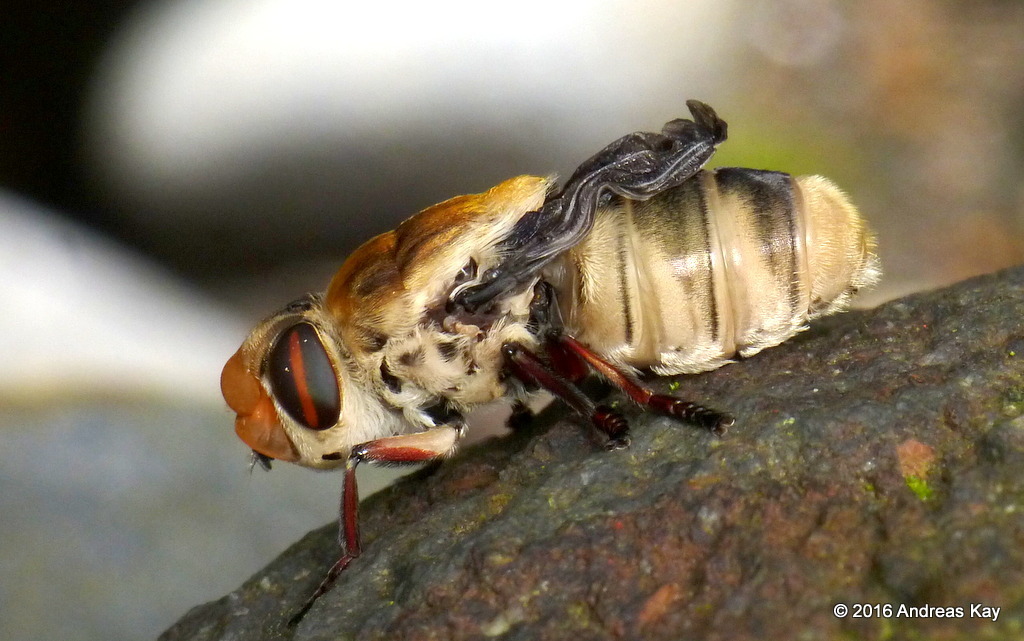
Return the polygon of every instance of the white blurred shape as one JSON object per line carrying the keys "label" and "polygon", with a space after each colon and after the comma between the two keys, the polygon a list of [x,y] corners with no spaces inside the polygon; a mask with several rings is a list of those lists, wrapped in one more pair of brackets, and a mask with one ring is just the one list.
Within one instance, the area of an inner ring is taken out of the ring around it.
{"label": "white blurred shape", "polygon": [[514,3],[488,3],[465,0],[346,2],[334,0],[179,0],[148,5],[122,31],[97,79],[93,112],[101,158],[116,181],[169,191],[179,184],[195,189],[258,164],[260,155],[276,146],[322,141],[325,134],[398,140],[420,127],[481,127],[485,132],[539,119],[570,141],[579,130],[592,133],[630,113],[647,126],[678,116],[686,97],[699,97],[722,68],[721,33],[730,15],[729,2],[705,0],[682,3],[671,0],[520,0]]}
{"label": "white blurred shape", "polygon": [[68,399],[97,394],[124,396],[144,394],[187,398],[190,402],[219,403],[219,369],[245,336],[242,324],[137,256],[24,200],[0,190],[0,337],[3,368],[0,377],[0,397],[17,400]]}

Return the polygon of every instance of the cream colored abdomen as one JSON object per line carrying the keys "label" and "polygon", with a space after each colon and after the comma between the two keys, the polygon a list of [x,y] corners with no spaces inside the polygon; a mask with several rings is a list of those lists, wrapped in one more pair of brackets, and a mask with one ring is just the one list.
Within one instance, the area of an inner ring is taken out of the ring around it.
{"label": "cream colored abdomen", "polygon": [[747,356],[786,340],[803,328],[810,317],[842,308],[853,291],[877,280],[877,260],[871,251],[873,242],[858,214],[839,190],[824,179],[742,169],[702,172],[679,187],[644,202],[617,199],[599,210],[593,232],[545,274],[556,288],[568,331],[616,364],[652,369],[661,374],[705,371],[720,366],[736,353]]}

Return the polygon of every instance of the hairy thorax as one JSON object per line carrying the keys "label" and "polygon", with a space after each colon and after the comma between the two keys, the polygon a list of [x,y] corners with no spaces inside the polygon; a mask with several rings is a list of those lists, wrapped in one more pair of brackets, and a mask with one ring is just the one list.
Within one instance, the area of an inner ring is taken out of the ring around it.
{"label": "hairy thorax", "polygon": [[490,323],[483,325],[464,322],[454,316],[448,316],[440,324],[430,321],[419,324],[408,334],[388,340],[382,352],[380,367],[384,396],[399,406],[422,406],[438,399],[445,401],[461,409],[477,404],[489,402],[507,394],[508,389],[502,374],[502,346],[510,341],[533,345],[537,339],[526,329],[532,292],[526,291],[508,300],[509,309]]}

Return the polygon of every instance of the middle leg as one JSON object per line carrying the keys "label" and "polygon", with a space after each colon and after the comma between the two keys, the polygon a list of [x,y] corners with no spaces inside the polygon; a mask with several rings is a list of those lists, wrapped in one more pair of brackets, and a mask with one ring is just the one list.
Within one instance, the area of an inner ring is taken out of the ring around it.
{"label": "middle leg", "polygon": [[609,439],[606,445],[607,449],[617,449],[629,446],[628,424],[623,416],[606,406],[596,405],[570,381],[554,371],[538,357],[521,344],[512,342],[502,346],[506,364],[512,374],[527,384],[534,384],[547,390],[567,404],[579,414],[590,419],[599,430],[607,435]]}

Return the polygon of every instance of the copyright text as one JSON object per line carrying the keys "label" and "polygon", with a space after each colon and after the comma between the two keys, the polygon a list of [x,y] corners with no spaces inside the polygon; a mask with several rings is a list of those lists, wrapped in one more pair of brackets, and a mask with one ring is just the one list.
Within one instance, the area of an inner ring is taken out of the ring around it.
{"label": "copyright text", "polygon": [[971,604],[967,606],[933,606],[929,605],[913,606],[906,605],[856,603],[852,604],[837,603],[833,609],[833,614],[838,618],[944,618],[973,618],[989,620],[994,622],[998,620],[1001,608],[989,606],[982,604]]}

